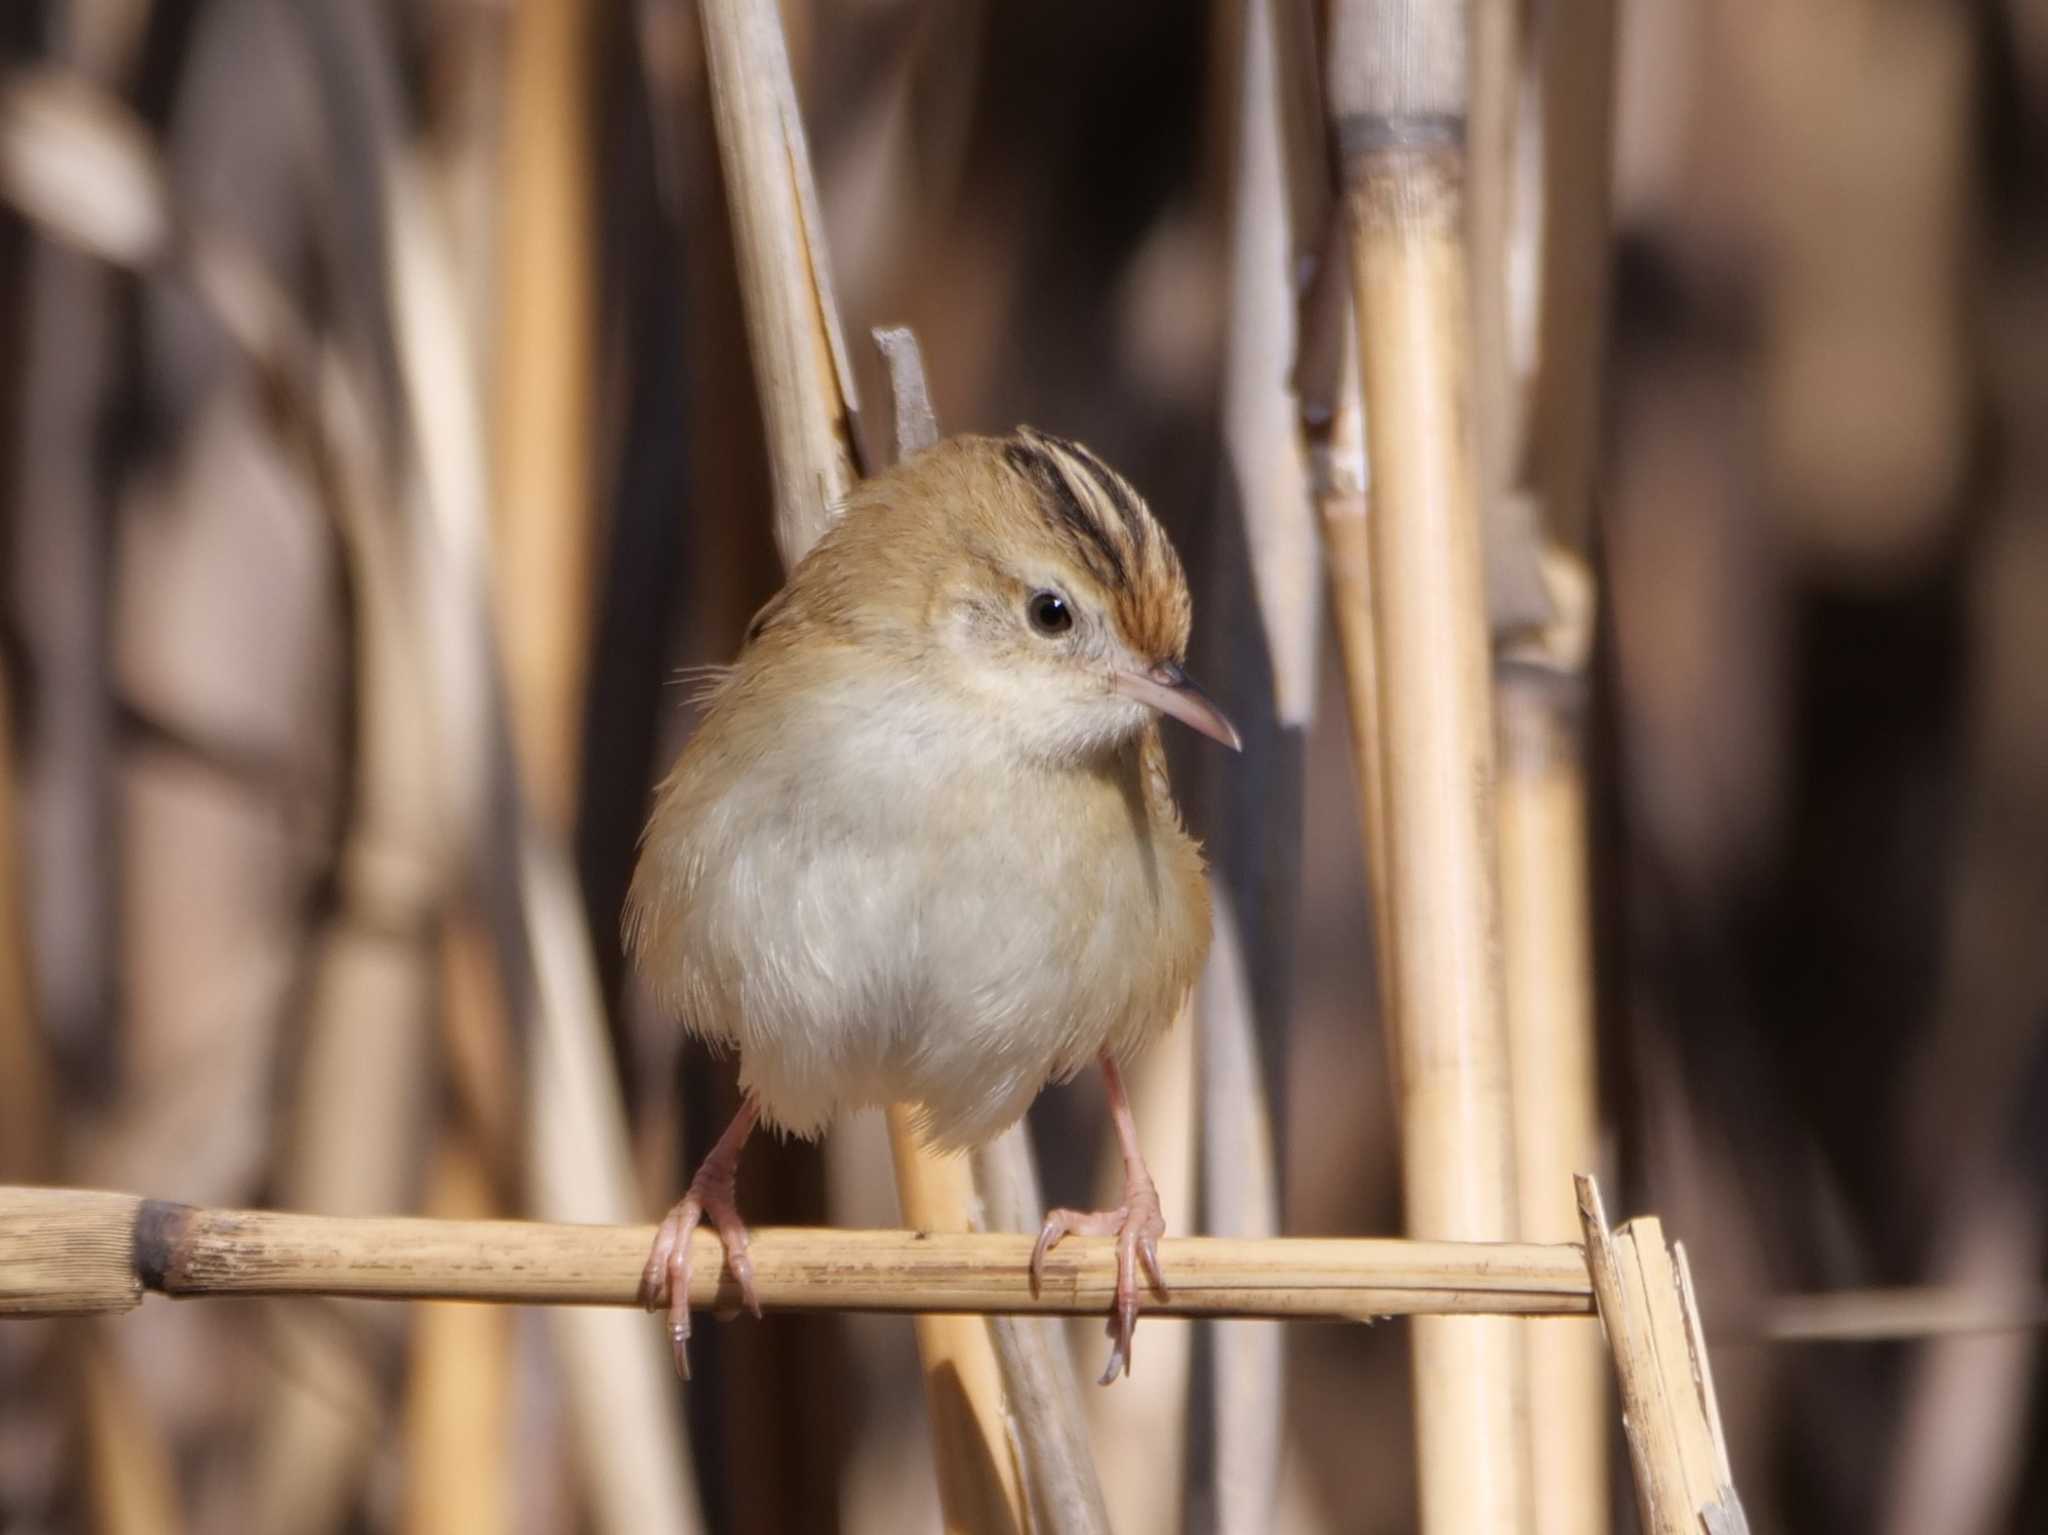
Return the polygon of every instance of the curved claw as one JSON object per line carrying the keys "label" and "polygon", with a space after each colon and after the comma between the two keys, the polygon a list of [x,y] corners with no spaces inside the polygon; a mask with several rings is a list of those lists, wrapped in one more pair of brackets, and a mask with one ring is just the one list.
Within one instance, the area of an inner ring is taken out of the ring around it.
{"label": "curved claw", "polygon": [[1050,1212],[1042,1227],[1031,1256],[1028,1271],[1031,1292],[1035,1297],[1040,1293],[1042,1285],[1042,1270],[1045,1257],[1067,1233],[1066,1228],[1055,1220],[1056,1216],[1067,1213],[1062,1211]]}
{"label": "curved claw", "polygon": [[1117,1237],[1117,1280],[1112,1312],[1106,1330],[1113,1344],[1108,1365],[1099,1383],[1105,1386],[1130,1372],[1135,1328],[1140,1308],[1138,1274],[1141,1267],[1160,1299],[1171,1298],[1159,1262],[1157,1244],[1165,1227],[1156,1191],[1147,1180],[1128,1185],[1126,1202],[1114,1210],[1095,1212],[1055,1209],[1047,1214],[1033,1252],[1029,1271],[1034,1295],[1040,1290],[1043,1258],[1069,1233]]}
{"label": "curved claw", "polygon": [[1171,1300],[1171,1291],[1163,1276],[1158,1255],[1158,1237],[1163,1234],[1163,1218],[1156,1233],[1148,1230],[1141,1233],[1138,1240],[1137,1251],[1145,1272],[1153,1288],[1162,1301]]}
{"label": "curved claw", "polygon": [[678,1373],[685,1381],[691,1378],[687,1347],[691,1332],[689,1291],[692,1271],[692,1238],[705,1213],[701,1202],[693,1192],[673,1207],[660,1226],[641,1281],[640,1302],[647,1310],[667,1309],[669,1334]]}
{"label": "curved claw", "polygon": [[763,1311],[754,1286],[754,1272],[748,1248],[747,1234],[744,1226],[735,1221],[733,1231],[727,1231],[721,1226],[721,1234],[726,1246],[727,1266],[741,1291],[742,1305],[757,1321],[763,1318]]}
{"label": "curved claw", "polygon": [[647,1310],[667,1309],[668,1328],[678,1372],[685,1381],[691,1378],[687,1347],[692,1331],[690,1296],[693,1235],[708,1213],[725,1249],[726,1265],[740,1290],[742,1305],[758,1319],[762,1316],[750,1255],[748,1233],[727,1190],[702,1187],[702,1174],[689,1192],[671,1211],[661,1224],[642,1277],[639,1300]]}
{"label": "curved claw", "polygon": [[1128,1376],[1131,1366],[1131,1345],[1134,1341],[1135,1313],[1126,1329],[1120,1313],[1107,1324],[1106,1331],[1112,1342],[1112,1348],[1104,1371],[1096,1383],[1104,1388],[1114,1384],[1120,1374]]}

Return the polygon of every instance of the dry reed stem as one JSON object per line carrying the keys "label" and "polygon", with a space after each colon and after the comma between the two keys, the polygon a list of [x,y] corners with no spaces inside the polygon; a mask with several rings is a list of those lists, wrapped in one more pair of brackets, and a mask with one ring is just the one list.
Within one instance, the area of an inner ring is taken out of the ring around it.
{"label": "dry reed stem", "polygon": [[1472,408],[1475,460],[1485,538],[1488,598],[1497,634],[1543,626],[1553,620],[1551,596],[1545,583],[1533,506],[1518,488],[1524,440],[1523,379],[1514,345],[1516,326],[1511,302],[1510,261],[1517,237],[1517,139],[1523,84],[1523,0],[1470,0],[1472,73],[1467,195],[1472,319]]}
{"label": "dry reed stem", "polygon": [[[1600,1150],[1590,925],[1589,858],[1583,743],[1583,648],[1575,647],[1579,665],[1568,670],[1521,660],[1498,667],[1501,753],[1499,820],[1503,958],[1513,1080],[1520,1233],[1525,1240],[1569,1240],[1579,1232],[1576,1203],[1563,1198],[1575,1170],[1597,1164]],[[1598,1342],[1578,1330],[1545,1325],[1525,1329],[1532,1414],[1532,1494],[1537,1535],[1595,1535],[1607,1525],[1609,1404]],[[1590,605],[1590,586],[1579,580],[1555,587],[1561,613],[1580,614]]]}
{"label": "dry reed stem", "polygon": [[851,424],[857,401],[832,291],[804,134],[781,25],[773,5],[762,0],[703,0],[700,6],[714,120],[735,243],[749,344],[762,403],[775,491],[775,531],[785,566],[793,566],[823,531],[856,478],[859,458]]}
{"label": "dry reed stem", "polygon": [[[1195,1006],[1200,1025],[1203,1176],[1208,1230],[1263,1239],[1277,1235],[1281,1224],[1279,1173],[1272,1112],[1260,1063],[1253,990],[1239,936],[1244,930],[1225,887],[1216,889],[1216,935]],[[1285,1342],[1278,1330],[1258,1323],[1228,1323],[1212,1327],[1214,1450],[1208,1480],[1219,1529],[1247,1534],[1271,1527],[1285,1434]]]}
{"label": "dry reed stem", "polygon": [[[988,1321],[1011,1410],[1011,1437],[1032,1520],[1033,1535],[1109,1535],[1110,1525],[1102,1484],[1090,1446],[1077,1376],[1059,1324],[1051,1320],[997,1316]],[[1026,1127],[1019,1122],[974,1155],[974,1181],[982,1197],[983,1231],[1031,1232],[1039,1225],[1045,1208]]]}
{"label": "dry reed stem", "polygon": [[1343,665],[1355,790],[1358,798],[1373,929],[1373,948],[1380,1014],[1387,1031],[1390,1050],[1398,1046],[1391,1027],[1394,1016],[1391,904],[1387,864],[1385,737],[1380,725],[1380,693],[1372,589],[1365,417],[1358,366],[1357,335],[1347,291],[1335,309],[1345,329],[1330,421],[1314,437],[1314,481],[1335,632]]}
{"label": "dry reed stem", "polygon": [[[426,1131],[432,1068],[432,922],[449,877],[433,768],[436,728],[430,685],[420,662],[422,635],[407,547],[387,509],[399,485],[368,420],[339,407],[330,412],[331,492],[355,601],[351,678],[358,703],[351,817],[338,858],[341,898],[312,942],[313,961],[306,1018],[287,1115],[292,1129],[276,1182],[293,1202],[340,1214],[389,1209],[411,1197]],[[320,1530],[340,1527],[375,1443],[362,1422],[331,1410],[334,1395],[383,1396],[375,1355],[360,1349],[322,1349],[308,1357],[303,1375],[267,1379],[252,1480],[251,1519],[258,1528]],[[335,376],[352,371],[337,357],[329,365]],[[364,1137],[364,1123],[379,1125],[378,1135]]]}
{"label": "dry reed stem", "polygon": [[[1027,1530],[1022,1484],[1005,1425],[1008,1419],[1001,1365],[985,1324],[975,1317],[947,1313],[948,1308],[920,1308],[914,1323],[924,1372],[942,1511],[948,1530]],[[972,1164],[964,1157],[937,1157],[919,1142],[911,1106],[894,1105],[886,1112],[902,1216],[920,1231],[959,1235],[970,1231],[976,1202]],[[756,1260],[756,1288],[764,1306],[772,1304]]]}
{"label": "dry reed stem", "polygon": [[[512,751],[489,600],[488,481],[480,388],[470,369],[477,350],[465,338],[454,253],[425,210],[424,179],[409,161],[393,169],[388,212],[396,334],[420,475],[414,551],[429,642],[422,657],[438,684],[443,736],[439,765],[451,822],[469,836],[473,866],[511,898],[498,904],[497,956],[507,997],[518,997],[533,1020],[525,1083],[527,1197],[540,1215],[626,1220],[642,1213],[585,918],[559,834],[535,815],[519,815],[508,847],[480,816],[494,789],[517,804],[521,767]],[[700,1523],[689,1451],[664,1358],[629,1317],[566,1312],[550,1319],[581,1476],[600,1528],[618,1533],[648,1525],[687,1531]]]}
{"label": "dry reed stem", "polygon": [[[496,365],[491,537],[486,541],[472,505],[447,543],[462,552],[452,582],[475,600],[488,565],[496,599],[483,614],[504,665],[502,697],[518,745],[515,781],[525,793],[527,813],[516,858],[495,868],[516,883],[529,947],[536,1036],[528,1068],[530,1206],[541,1215],[629,1219],[642,1210],[591,945],[566,846],[578,790],[596,517],[592,433],[596,378],[592,89],[594,8],[583,0],[542,0],[521,8],[514,22],[506,87],[504,199],[499,233],[503,343]],[[693,1465],[667,1368],[647,1329],[616,1317],[567,1312],[550,1320],[588,1496],[607,1531],[701,1526]],[[474,466],[483,458],[476,383],[466,379],[438,393],[465,406],[448,425]],[[413,308],[421,322],[460,323],[444,240],[416,270],[447,290],[443,305]],[[462,646],[470,690],[496,698],[490,655]],[[465,359],[480,351],[450,338],[442,350]]]}
{"label": "dry reed stem", "polygon": [[48,1061],[31,1005],[26,919],[15,832],[18,809],[15,789],[12,685],[6,666],[0,664],[0,1178],[36,1178],[48,1175],[52,1153],[49,1108],[53,1100]]}
{"label": "dry reed stem", "polygon": [[1547,533],[1570,549],[1583,550],[1591,536],[1592,491],[1598,466],[1602,355],[1605,346],[1611,217],[1616,31],[1616,0],[1578,0],[1545,12],[1539,58],[1543,107],[1543,215],[1537,373],[1530,405],[1529,443],[1534,485],[1541,496]]}
{"label": "dry reed stem", "polygon": [[1611,1231],[1596,1181],[1582,1173],[1576,1179],[1588,1267],[1620,1389],[1624,1427],[1634,1469],[1639,1512],[1645,1535],[1744,1535],[1748,1528],[1730,1473],[1688,1272],[1678,1268],[1655,1217],[1640,1218]]}
{"label": "dry reed stem", "polygon": [[[509,1488],[511,1480],[512,1316],[493,1307],[428,1307],[414,1320],[406,1379],[404,1481],[399,1528],[411,1535],[432,1535],[459,1530],[468,1535],[503,1535],[512,1528]],[[445,1218],[482,1218],[495,1207],[489,1177],[472,1127],[455,1120],[443,1125],[424,1206],[434,1215]]]}
{"label": "dry reed stem", "polygon": [[85,1435],[83,1480],[95,1535],[176,1535],[185,1528],[176,1467],[162,1428],[113,1356],[110,1338],[98,1326],[67,1339]]}
{"label": "dry reed stem", "polygon": [[[1541,339],[1526,436],[1512,420],[1494,424],[1489,491],[1521,504],[1519,475],[1529,472],[1548,534],[1561,542],[1547,563],[1552,611],[1523,656],[1505,658],[1499,670],[1503,758],[1500,811],[1503,923],[1523,1237],[1567,1238],[1578,1229],[1578,1211],[1564,1197],[1571,1172],[1596,1165],[1599,1148],[1583,714],[1595,601],[1592,579],[1579,554],[1590,534],[1593,481],[1597,469],[1600,356],[1604,340],[1611,170],[1615,8],[1611,0],[1588,0],[1545,12],[1540,31],[1543,143],[1542,270],[1537,319]],[[1599,1361],[1587,1339],[1551,1327],[1528,1332],[1531,1401],[1545,1405],[1532,1421],[1532,1481],[1537,1535],[1596,1535],[1608,1525],[1608,1424]],[[1481,289],[1504,291],[1504,273],[1481,272]],[[1500,166],[1503,200],[1513,157]]]}
{"label": "dry reed stem", "polygon": [[1716,1328],[1716,1338],[1724,1344],[1751,1342],[1846,1343],[1899,1341],[1992,1333],[2048,1330],[2048,1292],[2036,1290],[2021,1296],[1959,1287],[1926,1286],[1873,1289],[1777,1297],[1745,1321]]}
{"label": "dry reed stem", "polygon": [[[172,1296],[295,1295],[613,1307],[637,1307],[639,1278],[655,1228],[314,1215],[200,1208],[103,1191],[0,1187],[0,1317],[127,1312],[150,1290]],[[1408,1241],[1398,1238],[1167,1238],[1160,1251],[1175,1278],[1171,1299],[1149,1298],[1147,1315],[1352,1320],[1400,1315],[1585,1316],[1593,1311],[1584,1258],[1577,1246]],[[1114,1295],[1115,1240],[1073,1236],[1048,1255],[1037,1293],[1028,1281],[1033,1235],[763,1227],[752,1233],[756,1286],[765,1309],[1106,1317]],[[712,1233],[701,1233],[691,1301],[702,1308],[732,1308],[739,1300]]]}
{"label": "dry reed stem", "polygon": [[[1241,0],[1220,18],[1217,58],[1236,61],[1215,86],[1218,116],[1233,126],[1227,173],[1229,292],[1220,424],[1229,476],[1221,514],[1239,519],[1263,648],[1241,647],[1220,679],[1237,707],[1248,708],[1247,751],[1235,764],[1211,760],[1212,808],[1227,826],[1261,829],[1219,836],[1214,891],[1216,939],[1196,997],[1202,1205],[1205,1230],[1265,1238],[1281,1229],[1281,1196],[1269,1067],[1283,1055],[1292,1022],[1267,980],[1291,974],[1298,913],[1304,785],[1302,746],[1314,712],[1323,587],[1311,463],[1293,376],[1301,348],[1300,280],[1327,241],[1334,205],[1314,49],[1314,17],[1305,0]],[[1218,1528],[1249,1534],[1272,1526],[1284,1438],[1284,1340],[1277,1328],[1232,1322],[1211,1328],[1210,1463],[1198,1469]],[[1228,552],[1211,586],[1231,609],[1241,606],[1234,531],[1226,522],[1212,534],[1212,548]]]}
{"label": "dry reed stem", "polygon": [[[1345,156],[1345,186],[1372,478],[1370,552],[1379,727],[1382,733],[1390,974],[1407,1224],[1416,1236],[1478,1240],[1510,1238],[1517,1232],[1509,1066],[1498,957],[1489,629],[1468,405],[1471,377],[1460,136],[1466,93],[1463,6],[1371,1],[1339,8],[1333,22],[1332,106]],[[1527,1411],[1521,1337],[1500,1320],[1435,1318],[1417,1323],[1414,1349],[1422,1524],[1429,1533],[1529,1529]]]}
{"label": "dry reed stem", "polygon": [[894,460],[900,462],[938,443],[940,433],[920,349],[913,331],[905,326],[877,328],[873,333],[873,341],[883,357],[890,379],[890,415]]}
{"label": "dry reed stem", "polygon": [[[495,648],[496,633],[521,621],[518,602],[551,607],[562,601],[556,589],[510,594],[514,609],[490,603],[489,489],[479,383],[470,370],[478,352],[465,335],[455,252],[426,210],[425,179],[409,161],[394,169],[389,213],[397,339],[420,474],[415,555],[430,642],[423,655],[440,688],[442,785],[452,822],[465,830],[476,875],[512,898],[497,904],[496,952],[507,996],[526,1008],[532,1025],[525,1084],[527,1198],[542,1216],[628,1220],[642,1212],[588,929],[561,831],[538,815],[517,814],[509,847],[481,815],[494,790],[515,805],[521,800],[521,764],[508,747],[507,690]],[[699,1527],[694,1471],[664,1355],[628,1317],[565,1312],[550,1319],[583,1481],[602,1530]]]}
{"label": "dry reed stem", "polygon": [[592,7],[588,0],[531,0],[514,11],[506,90],[498,271],[500,283],[493,442],[493,563],[498,597],[509,618],[497,626],[525,783],[535,808],[553,826],[566,829],[572,818],[578,776],[596,512],[593,480],[592,419],[597,389],[595,362],[594,189],[598,170],[591,141]]}

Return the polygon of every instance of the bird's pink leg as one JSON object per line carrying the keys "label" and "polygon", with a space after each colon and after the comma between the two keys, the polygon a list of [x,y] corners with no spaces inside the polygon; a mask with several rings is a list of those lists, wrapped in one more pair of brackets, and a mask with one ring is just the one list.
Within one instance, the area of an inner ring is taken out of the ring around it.
{"label": "bird's pink leg", "polygon": [[1106,1053],[1101,1060],[1113,1120],[1124,1158],[1125,1180],[1123,1203],[1116,1209],[1094,1213],[1055,1208],[1047,1214],[1031,1259],[1030,1271],[1034,1292],[1039,1285],[1044,1257],[1069,1233],[1117,1236],[1117,1277],[1114,1311],[1106,1329],[1114,1345],[1100,1384],[1107,1386],[1120,1374],[1130,1374],[1133,1337],[1139,1306],[1137,1271],[1141,1263],[1160,1299],[1170,1298],[1158,1261],[1157,1243],[1165,1228],[1158,1192],[1140,1153],[1133,1119],[1117,1065]]}
{"label": "bird's pink leg", "polygon": [[740,1289],[743,1303],[758,1319],[762,1313],[754,1288],[747,1231],[735,1203],[735,1184],[739,1155],[758,1118],[758,1105],[749,1097],[699,1168],[684,1198],[671,1209],[659,1229],[641,1281],[640,1303],[649,1310],[667,1309],[670,1336],[679,1373],[686,1380],[690,1375],[687,1350],[691,1329],[689,1293],[692,1235],[704,1218],[710,1217],[724,1245],[727,1265]]}

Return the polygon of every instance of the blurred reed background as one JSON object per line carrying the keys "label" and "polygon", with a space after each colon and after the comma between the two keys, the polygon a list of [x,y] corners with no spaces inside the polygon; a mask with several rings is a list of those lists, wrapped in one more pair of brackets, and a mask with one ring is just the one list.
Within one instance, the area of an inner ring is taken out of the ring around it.
{"label": "blurred reed background", "polygon": [[[0,401],[6,574],[0,728],[0,1181],[104,1186],[211,1205],[648,1220],[671,1200],[731,1107],[731,1069],[679,1044],[621,971],[616,919],[650,788],[691,721],[679,668],[725,659],[779,576],[773,496],[694,5],[678,0],[24,0],[0,10]],[[1610,159],[1540,170],[1534,117],[1491,120],[1556,225],[1510,243],[1504,312],[1479,316],[1481,349],[1598,353],[1599,392],[1529,424],[1555,534],[1591,550],[1590,836],[1601,1105],[1619,1206],[1660,1212],[1698,1270],[1734,1461],[1753,1528],[1970,1535],[2048,1527],[2048,1413],[2036,1330],[1878,1343],[1769,1342],[1796,1294],[1931,1285],[2038,1316],[2048,1224],[2048,39],[2048,9],[2029,0],[1732,0],[1621,7]],[[1226,975],[1257,1048],[1229,1064],[1207,1017],[1157,1052],[1138,1107],[1175,1230],[1270,1223],[1252,1176],[1270,1110],[1282,1231],[1395,1233],[1402,1197],[1344,681],[1314,559],[1269,509],[1306,491],[1231,375],[1265,337],[1232,275],[1300,252],[1301,197],[1254,200],[1246,61],[1272,50],[1286,120],[1291,4],[788,0],[782,6],[846,331],[912,325],[948,430],[1038,425],[1084,437],[1148,494],[1197,572],[1199,671],[1251,729],[1247,763],[1176,763],[1246,936]],[[908,1320],[785,1316],[699,1331],[697,1382],[671,1389],[660,1329],[642,1317],[229,1301],[148,1307],[116,1322],[0,1325],[0,1531],[903,1531],[938,1527],[932,1439]],[[1119,1530],[1397,1531],[1416,1522],[1407,1328],[1151,1322],[1133,1381],[1087,1399],[1105,1501]],[[742,1180],[750,1220],[895,1225],[900,1218],[879,1116],[813,1147],[760,1145]],[[1479,7],[1551,73],[1556,142],[1607,71],[1575,0]],[[1052,1091],[1032,1116],[1046,1194],[1087,1203],[1103,1145],[1098,1096]],[[1579,305],[1531,302],[1537,250]],[[850,348],[864,401],[889,397],[879,357]]]}

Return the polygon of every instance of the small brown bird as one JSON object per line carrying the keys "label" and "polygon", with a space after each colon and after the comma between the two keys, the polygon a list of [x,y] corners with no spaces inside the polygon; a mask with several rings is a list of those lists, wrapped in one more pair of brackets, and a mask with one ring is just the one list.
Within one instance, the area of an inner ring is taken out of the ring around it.
{"label": "small brown bird", "polygon": [[1167,714],[1236,749],[1238,732],[1183,671],[1192,607],[1179,557],[1133,487],[1080,444],[1025,428],[1008,439],[954,437],[867,483],[752,624],[737,663],[714,682],[702,722],[659,791],[628,900],[627,945],[661,1000],[699,1037],[737,1051],[744,1104],[660,1229],[643,1281],[643,1302],[667,1310],[678,1366],[688,1375],[690,1234],[708,1216],[749,1309],[760,1313],[733,1187],[740,1150],[757,1122],[815,1137],[841,1107],[916,1103],[922,1135],[941,1150],[979,1146],[1019,1119],[1041,1088],[1100,1060],[1126,1167],[1125,1200],[1115,1211],[1049,1213],[1031,1267],[1069,1232],[1118,1236],[1118,1280],[1107,1382],[1129,1369],[1140,1263],[1163,1295],[1156,1245],[1165,1223],[1140,1152],[1118,1065],[1173,1021],[1210,945],[1210,909],[1199,848],[1183,829],[1166,774],[1157,716]]}

